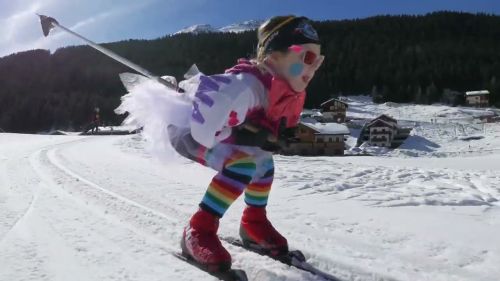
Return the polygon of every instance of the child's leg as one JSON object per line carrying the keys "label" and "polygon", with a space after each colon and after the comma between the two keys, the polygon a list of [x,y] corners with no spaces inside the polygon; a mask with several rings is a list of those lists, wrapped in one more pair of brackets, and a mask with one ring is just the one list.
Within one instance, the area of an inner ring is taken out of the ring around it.
{"label": "child's leg", "polygon": [[191,257],[198,262],[211,268],[222,269],[226,269],[230,267],[231,263],[231,256],[223,246],[220,241],[217,235],[219,220],[224,214],[228,208],[243,192],[248,184],[254,176],[256,168],[255,159],[252,154],[252,150],[245,152],[239,150],[240,147],[222,143],[209,150],[203,149],[198,150],[198,153],[190,153],[193,160],[219,171],[212,180],[200,204],[200,209],[192,216],[188,225],[184,230],[181,246],[184,254]]}
{"label": "child's leg", "polygon": [[[201,208],[218,216],[222,217],[231,204],[241,195],[254,176],[256,171],[256,164],[255,157],[251,154],[239,150],[233,146],[221,144],[213,151],[208,151],[206,156],[209,166],[219,171],[214,177],[209,185],[208,189],[204,196],[200,205]],[[218,154],[219,158],[224,154],[225,158],[222,163],[221,159],[213,160],[214,154]],[[227,150],[226,153],[220,153],[221,148]],[[223,164],[219,166],[216,162],[220,162]]]}
{"label": "child's leg", "polygon": [[[211,149],[207,149],[195,141],[190,134],[189,129],[177,128],[171,125],[168,129],[172,146],[183,156],[204,165],[214,169],[219,172],[212,180],[205,195],[200,204],[201,208],[221,218],[228,208],[241,194],[247,188],[246,201],[249,204],[254,204],[258,206],[265,206],[267,203],[267,198],[272,180],[273,170],[272,154],[255,147],[244,147],[221,143]],[[254,186],[249,189],[246,187],[256,175],[256,162],[260,161],[260,179],[254,182]]]}
{"label": "child's leg", "polygon": [[273,226],[268,220],[267,215],[266,208],[274,174],[274,164],[272,154],[261,150],[256,156],[257,162],[257,172],[245,191],[245,201],[247,205],[242,216],[240,228],[240,236],[245,243],[255,244],[274,255],[288,252],[288,246],[287,241]]}
{"label": "child's leg", "polygon": [[205,165],[205,160],[203,159],[206,151],[206,148],[201,145],[194,140],[190,133],[190,128],[178,128],[172,125],[171,124],[168,128],[169,139],[172,146],[179,154],[191,160]]}
{"label": "child's leg", "polygon": [[257,158],[257,164],[255,176],[247,187],[245,191],[245,203],[248,205],[258,207],[266,207],[273,180],[274,176],[274,163],[273,158],[271,153],[263,151],[260,152]]}

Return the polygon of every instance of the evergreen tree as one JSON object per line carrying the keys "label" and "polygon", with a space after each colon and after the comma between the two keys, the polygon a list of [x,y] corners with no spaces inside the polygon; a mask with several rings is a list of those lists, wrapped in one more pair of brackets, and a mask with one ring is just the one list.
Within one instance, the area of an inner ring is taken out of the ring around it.
{"label": "evergreen tree", "polygon": [[[428,103],[440,101],[445,88],[461,92],[472,90],[489,89],[491,102],[500,107],[500,35],[500,16],[449,12],[439,12],[421,16],[378,16],[360,20],[325,21],[314,23],[322,40],[322,51],[326,59],[309,86],[306,107],[317,107],[332,95],[371,94],[374,101],[381,103],[386,101]],[[10,55],[0,59],[0,129],[13,132],[36,132],[54,129],[80,128],[88,123],[94,107],[100,107],[102,120],[109,124],[118,124],[124,119],[113,112],[125,91],[118,77],[118,73],[132,71],[87,46],[76,46],[58,49],[52,54],[46,50],[36,50]],[[239,57],[254,57],[257,42],[255,32],[245,32],[238,34],[229,33],[185,34],[167,36],[153,40],[129,40],[105,44],[110,49],[159,75],[171,75],[181,80],[185,71],[195,62],[205,74],[220,73],[234,64]]]}

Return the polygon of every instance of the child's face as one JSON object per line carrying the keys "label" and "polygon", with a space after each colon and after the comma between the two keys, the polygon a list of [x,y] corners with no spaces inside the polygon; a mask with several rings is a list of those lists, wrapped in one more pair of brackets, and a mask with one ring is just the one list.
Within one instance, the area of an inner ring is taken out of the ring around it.
{"label": "child's face", "polygon": [[286,80],[294,91],[301,92],[305,90],[311,80],[314,76],[316,71],[323,62],[324,58],[320,53],[320,45],[309,43],[310,44],[295,45],[291,46],[287,53],[277,52],[272,53],[269,58],[277,75]]}

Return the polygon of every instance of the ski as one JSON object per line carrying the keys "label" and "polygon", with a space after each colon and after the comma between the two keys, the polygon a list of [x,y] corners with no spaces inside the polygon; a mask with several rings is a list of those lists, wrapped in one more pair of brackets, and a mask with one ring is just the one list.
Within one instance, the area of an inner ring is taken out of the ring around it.
{"label": "ski", "polygon": [[246,249],[262,256],[265,256],[285,264],[310,273],[323,279],[329,281],[342,281],[342,280],[332,275],[322,271],[313,266],[307,262],[305,257],[302,252],[297,250],[291,251],[285,254],[276,256],[270,255],[269,252],[263,250],[259,247],[251,244],[247,244],[243,243],[240,239],[231,237],[223,237],[220,239],[232,245]]}
{"label": "ski", "polygon": [[173,255],[179,259],[188,263],[203,271],[204,271],[213,276],[221,280],[226,281],[248,281],[247,275],[246,275],[245,271],[238,269],[230,269],[226,271],[218,271],[214,272],[210,271],[205,267],[201,265],[191,258],[185,256],[181,253],[173,253]]}

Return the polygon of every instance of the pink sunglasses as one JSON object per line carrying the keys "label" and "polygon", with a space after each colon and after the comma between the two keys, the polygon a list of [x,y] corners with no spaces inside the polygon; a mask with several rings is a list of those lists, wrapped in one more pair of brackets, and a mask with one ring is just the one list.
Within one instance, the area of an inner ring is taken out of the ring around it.
{"label": "pink sunglasses", "polygon": [[[322,63],[324,59],[324,55],[318,55],[311,51],[307,50],[303,53],[302,57],[303,56],[302,60],[304,64],[309,65],[318,65],[318,66]],[[289,50],[298,53],[302,52],[304,48],[301,46],[297,45],[293,45],[289,47]]]}

